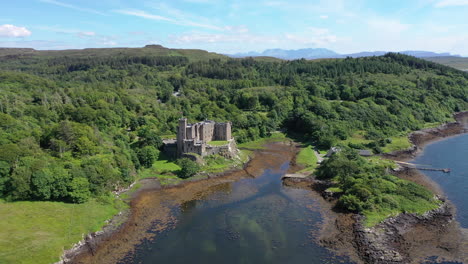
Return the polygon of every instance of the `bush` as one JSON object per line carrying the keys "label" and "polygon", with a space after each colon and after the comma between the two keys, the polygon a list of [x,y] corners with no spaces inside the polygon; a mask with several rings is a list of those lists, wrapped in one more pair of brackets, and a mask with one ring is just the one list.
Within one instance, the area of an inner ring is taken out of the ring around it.
{"label": "bush", "polygon": [[349,194],[345,195],[344,195],[339,199],[338,204],[341,207],[354,212],[359,212],[363,210],[363,204],[356,196]]}
{"label": "bush", "polygon": [[87,179],[83,178],[79,177],[81,178],[74,178],[70,184],[69,189],[70,187],[70,190],[69,195],[72,202],[77,203],[82,203],[87,202],[91,195],[91,193],[89,189],[89,183]]}
{"label": "bush", "polygon": [[158,150],[153,146],[146,146],[139,150],[138,150],[137,154],[139,161],[141,165],[147,168],[150,168],[154,162],[158,159],[159,155],[159,150]]}
{"label": "bush", "polygon": [[196,174],[200,170],[200,166],[195,162],[187,158],[182,158],[177,161],[177,163],[181,168],[182,169],[177,172],[178,177],[185,179],[191,177]]}

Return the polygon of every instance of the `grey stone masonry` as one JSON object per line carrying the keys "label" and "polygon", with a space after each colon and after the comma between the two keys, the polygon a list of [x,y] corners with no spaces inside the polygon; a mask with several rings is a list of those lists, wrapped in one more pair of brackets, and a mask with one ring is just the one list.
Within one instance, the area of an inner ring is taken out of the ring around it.
{"label": "grey stone masonry", "polygon": [[[231,122],[219,123],[209,120],[204,121],[192,124],[188,124],[186,118],[180,118],[176,142],[177,146],[177,156],[179,157],[186,153],[194,153],[203,156],[214,154],[224,151],[232,152],[235,147],[235,143],[231,133]],[[227,141],[225,145],[219,146],[212,146],[208,143],[212,141]]]}

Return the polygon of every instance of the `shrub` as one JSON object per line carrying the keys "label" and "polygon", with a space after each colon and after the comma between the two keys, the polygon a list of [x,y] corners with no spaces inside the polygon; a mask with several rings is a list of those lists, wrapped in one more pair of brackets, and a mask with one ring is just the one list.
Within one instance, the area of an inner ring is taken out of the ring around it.
{"label": "shrub", "polygon": [[177,163],[181,168],[182,169],[177,172],[178,177],[185,179],[191,177],[196,174],[200,170],[200,166],[195,162],[187,158],[182,158],[177,161]]}
{"label": "shrub", "polygon": [[159,155],[159,150],[158,150],[153,146],[146,146],[139,150],[138,150],[137,154],[140,164],[147,168],[150,168],[154,162],[158,159]]}

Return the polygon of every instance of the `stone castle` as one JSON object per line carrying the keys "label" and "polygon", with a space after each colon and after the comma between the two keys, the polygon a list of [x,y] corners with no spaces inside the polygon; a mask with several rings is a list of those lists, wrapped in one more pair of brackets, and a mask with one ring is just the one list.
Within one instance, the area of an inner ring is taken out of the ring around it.
{"label": "stone castle", "polygon": [[[192,124],[188,124],[186,118],[180,118],[179,123],[176,140],[171,142],[167,142],[165,148],[174,156],[181,157],[185,154],[193,153],[203,157],[209,155],[218,154],[222,154],[226,156],[234,156],[237,149],[231,133],[231,122],[219,123],[214,121],[208,120]],[[218,141],[216,145],[210,145],[211,141]]]}

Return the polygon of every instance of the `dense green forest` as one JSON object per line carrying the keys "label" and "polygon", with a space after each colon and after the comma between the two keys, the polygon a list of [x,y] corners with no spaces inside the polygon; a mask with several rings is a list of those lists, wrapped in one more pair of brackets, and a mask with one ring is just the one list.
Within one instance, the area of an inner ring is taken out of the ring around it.
{"label": "dense green forest", "polygon": [[232,59],[219,55],[198,51],[178,51],[155,46],[138,49],[41,52],[0,52],[0,196],[8,200],[55,200],[81,203],[93,196],[101,196],[130,184],[142,168],[150,166],[159,157],[163,137],[175,134],[178,119],[184,115],[191,121],[210,119],[218,121],[232,120],[235,139],[241,143],[267,136],[271,131],[282,129],[299,134],[324,150],[351,136],[355,131],[364,130],[369,139],[381,142],[392,135],[421,128],[428,122],[441,122],[450,118],[452,113],[468,109],[468,74],[445,66],[408,56],[390,53],[384,56],[353,59],[325,60],[317,62],[304,60],[284,61],[245,59]]}

